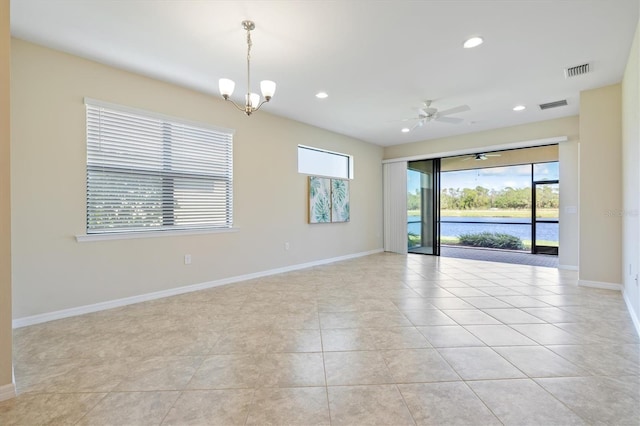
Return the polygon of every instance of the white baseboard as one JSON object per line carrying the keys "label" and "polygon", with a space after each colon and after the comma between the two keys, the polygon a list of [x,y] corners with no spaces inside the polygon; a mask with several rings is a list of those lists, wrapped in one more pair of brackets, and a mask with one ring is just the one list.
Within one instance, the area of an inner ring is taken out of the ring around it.
{"label": "white baseboard", "polygon": [[46,313],[15,319],[12,321],[13,329],[60,319],[119,307],[133,304],[182,294],[206,289],[238,282],[312,267],[366,256],[383,252],[383,249],[379,249],[299,264],[238,276],[186,286],[178,287],[151,293],[87,305]]}
{"label": "white baseboard", "polygon": [[578,266],[572,265],[558,265],[558,269],[565,270],[577,271],[579,270]]}
{"label": "white baseboard", "polygon": [[15,385],[16,384],[13,383],[1,386],[0,387],[0,401],[2,401],[10,399],[16,396],[16,390]]}
{"label": "white baseboard", "polygon": [[639,313],[634,310],[630,300],[629,300],[627,292],[623,291],[623,297],[629,313],[631,317],[637,333],[640,338],[640,320]]}
{"label": "white baseboard", "polygon": [[585,287],[604,289],[620,291],[622,292],[623,288],[622,284],[602,282],[583,280],[578,280],[578,286]]}

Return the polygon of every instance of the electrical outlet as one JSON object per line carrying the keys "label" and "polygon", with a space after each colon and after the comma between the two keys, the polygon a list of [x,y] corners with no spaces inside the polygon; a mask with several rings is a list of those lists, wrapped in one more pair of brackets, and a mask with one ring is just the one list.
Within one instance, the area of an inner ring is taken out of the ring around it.
{"label": "electrical outlet", "polygon": [[286,251],[290,250],[290,244],[289,242],[285,242],[284,246],[285,250],[288,250]]}
{"label": "electrical outlet", "polygon": [[189,254],[185,254],[184,259],[184,264],[186,265],[190,265],[192,261],[191,255]]}

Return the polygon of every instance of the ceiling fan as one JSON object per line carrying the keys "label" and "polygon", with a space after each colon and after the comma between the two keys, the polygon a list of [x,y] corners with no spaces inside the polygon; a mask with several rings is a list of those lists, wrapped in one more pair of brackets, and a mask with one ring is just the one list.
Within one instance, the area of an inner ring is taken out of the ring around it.
{"label": "ceiling fan", "polygon": [[486,160],[490,157],[499,157],[502,155],[500,154],[492,154],[482,153],[478,153],[476,154],[472,154],[468,156],[468,157],[461,160],[462,161],[467,161],[473,159],[477,161],[482,161]]}
{"label": "ceiling fan", "polygon": [[462,112],[469,111],[470,107],[467,105],[462,105],[442,111],[439,111],[437,108],[431,107],[432,100],[427,100],[423,102],[423,107],[413,108],[417,110],[418,116],[409,118],[400,121],[409,121],[418,120],[417,123],[409,130],[413,130],[417,127],[421,127],[426,123],[432,121],[437,121],[454,124],[458,124],[464,121],[462,118],[452,117],[448,117],[450,115]]}

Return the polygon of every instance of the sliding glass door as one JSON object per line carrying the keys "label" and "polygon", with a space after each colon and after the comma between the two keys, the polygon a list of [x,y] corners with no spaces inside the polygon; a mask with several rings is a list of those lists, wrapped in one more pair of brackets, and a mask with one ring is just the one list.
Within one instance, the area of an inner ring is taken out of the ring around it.
{"label": "sliding glass door", "polygon": [[407,166],[407,221],[408,251],[412,253],[439,255],[440,251],[439,195],[440,191],[439,179],[440,175],[440,159],[433,159],[409,162]]}
{"label": "sliding glass door", "polygon": [[532,175],[532,253],[537,254],[545,254],[558,255],[559,247],[559,162],[550,162],[533,164]]}
{"label": "sliding glass door", "polygon": [[559,181],[552,182],[533,182],[533,217],[534,221],[532,231],[533,242],[532,247],[533,254],[545,254],[558,255],[559,243],[558,245],[559,225]]}

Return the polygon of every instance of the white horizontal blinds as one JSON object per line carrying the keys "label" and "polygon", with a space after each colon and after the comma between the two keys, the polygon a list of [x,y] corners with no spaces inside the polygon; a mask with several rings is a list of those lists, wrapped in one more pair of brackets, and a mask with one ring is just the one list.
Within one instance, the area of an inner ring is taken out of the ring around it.
{"label": "white horizontal blinds", "polygon": [[383,164],[383,196],[384,218],[383,224],[384,230],[384,250],[388,252],[393,252],[402,254],[406,254],[408,250],[407,203],[407,161],[387,163]]}
{"label": "white horizontal blinds", "polygon": [[176,230],[202,228],[228,228],[232,226],[232,133],[169,120],[87,102],[87,234],[120,232]]}

